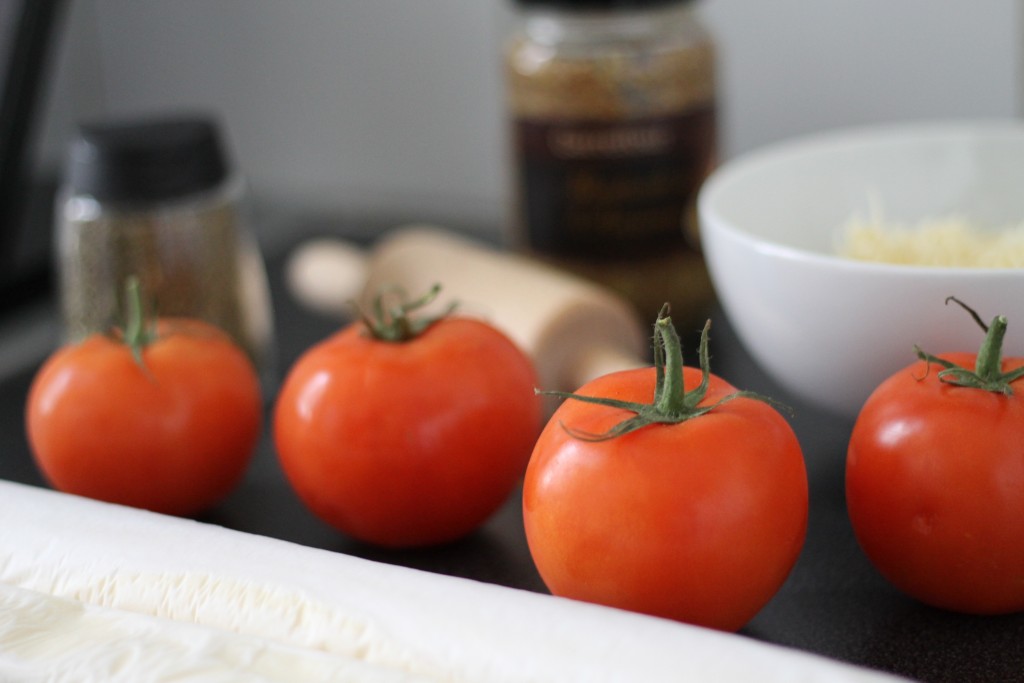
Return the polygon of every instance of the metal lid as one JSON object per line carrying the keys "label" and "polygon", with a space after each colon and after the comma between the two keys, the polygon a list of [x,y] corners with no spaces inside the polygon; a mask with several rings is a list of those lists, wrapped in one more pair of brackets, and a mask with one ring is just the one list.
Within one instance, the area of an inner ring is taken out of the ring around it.
{"label": "metal lid", "polygon": [[217,125],[211,118],[204,116],[184,116],[120,122],[110,122],[80,125],[78,135],[71,143],[65,180],[73,193],[89,195],[101,201],[151,202],[174,199],[215,188],[228,178],[229,168],[222,146]]}

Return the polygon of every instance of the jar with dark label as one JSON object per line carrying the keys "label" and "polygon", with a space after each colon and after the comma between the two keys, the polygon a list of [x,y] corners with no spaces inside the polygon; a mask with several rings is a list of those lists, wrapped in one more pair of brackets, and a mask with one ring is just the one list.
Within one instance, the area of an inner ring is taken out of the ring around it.
{"label": "jar with dark label", "polygon": [[505,78],[512,128],[516,212],[514,243],[532,254],[613,288],[633,302],[644,319],[653,319],[664,302],[671,303],[674,316],[686,325],[700,325],[710,306],[712,290],[699,247],[695,211],[696,193],[714,163],[717,139],[713,41],[695,14],[693,2],[677,0],[515,0],[519,20],[504,53]]}

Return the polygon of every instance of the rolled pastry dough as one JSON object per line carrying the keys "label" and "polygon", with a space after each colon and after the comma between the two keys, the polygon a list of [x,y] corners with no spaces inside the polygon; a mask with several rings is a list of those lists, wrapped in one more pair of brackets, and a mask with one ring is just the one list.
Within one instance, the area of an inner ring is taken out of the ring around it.
{"label": "rolled pastry dough", "polygon": [[255,681],[300,680],[522,682],[620,681],[863,682],[894,680],[886,675],[746,638],[570,600],[378,563],[196,522],[104,503],[0,480],[0,679],[61,681]]}

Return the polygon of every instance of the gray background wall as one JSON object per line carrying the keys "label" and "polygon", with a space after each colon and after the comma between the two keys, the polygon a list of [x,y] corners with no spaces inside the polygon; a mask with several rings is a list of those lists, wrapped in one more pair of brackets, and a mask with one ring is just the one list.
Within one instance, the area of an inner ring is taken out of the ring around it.
{"label": "gray background wall", "polygon": [[[48,108],[42,158],[56,165],[76,120],[199,107],[221,114],[238,164],[250,180],[253,195],[276,205],[332,214],[390,214],[492,227],[501,225],[507,193],[499,50],[509,22],[507,0],[72,0]],[[724,158],[791,136],[842,126],[897,120],[1019,116],[1024,105],[1021,45],[1024,40],[1024,12],[1016,0],[703,0],[696,7],[719,41]]]}

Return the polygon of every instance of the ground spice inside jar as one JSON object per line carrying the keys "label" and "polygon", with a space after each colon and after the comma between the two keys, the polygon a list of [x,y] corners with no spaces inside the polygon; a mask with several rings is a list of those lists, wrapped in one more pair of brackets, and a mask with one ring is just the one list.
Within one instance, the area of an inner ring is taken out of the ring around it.
{"label": "ground spice inside jar", "polygon": [[108,213],[78,222],[62,236],[62,250],[66,256],[62,261],[61,296],[67,337],[73,341],[123,323],[123,285],[129,277],[137,277],[148,307],[165,317],[195,317],[216,325],[247,347],[251,355],[255,355],[240,307],[237,221],[234,206],[218,202],[197,212],[194,205],[185,210],[170,209],[160,213]]}
{"label": "ground spice inside jar", "polygon": [[529,252],[617,289],[635,303],[642,316],[652,318],[667,300],[680,318],[692,317],[698,325],[712,298],[710,284],[700,251],[695,216],[696,193],[714,163],[717,139],[713,42],[694,17],[689,3],[635,3],[642,11],[552,9],[542,2],[526,2],[523,27],[508,42],[504,60],[508,104],[512,125],[516,215],[515,242]]}
{"label": "ground spice inside jar", "polygon": [[216,123],[207,116],[184,116],[84,125],[70,147],[64,187],[59,195],[55,225],[59,295],[66,341],[74,342],[125,323],[125,283],[131,278],[137,279],[146,309],[161,317],[188,317],[201,319],[222,329],[244,348],[262,373],[272,367],[272,313],[262,265],[255,242],[245,228],[240,202],[243,186],[229,168]]}

